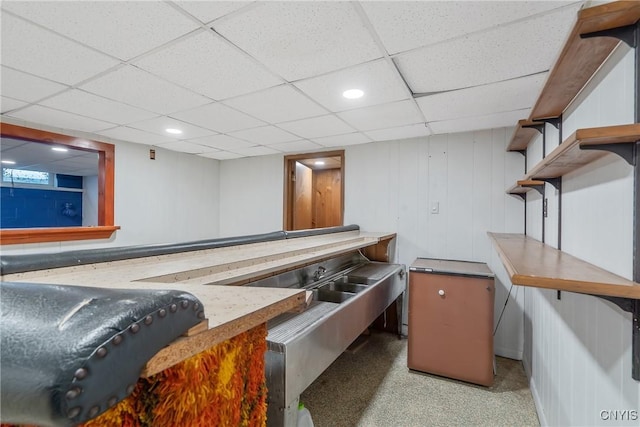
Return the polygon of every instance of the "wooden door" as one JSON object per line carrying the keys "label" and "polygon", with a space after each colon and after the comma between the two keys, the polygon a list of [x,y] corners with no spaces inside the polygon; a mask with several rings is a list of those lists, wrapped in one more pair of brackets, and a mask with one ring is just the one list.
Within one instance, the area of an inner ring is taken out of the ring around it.
{"label": "wooden door", "polygon": [[342,225],[342,196],[341,192],[342,186],[340,169],[327,169],[323,170],[313,170],[313,228],[318,228]]}
{"label": "wooden door", "polygon": [[293,230],[309,229],[313,227],[312,215],[313,187],[313,173],[310,168],[296,161],[295,168],[295,176],[293,216]]}

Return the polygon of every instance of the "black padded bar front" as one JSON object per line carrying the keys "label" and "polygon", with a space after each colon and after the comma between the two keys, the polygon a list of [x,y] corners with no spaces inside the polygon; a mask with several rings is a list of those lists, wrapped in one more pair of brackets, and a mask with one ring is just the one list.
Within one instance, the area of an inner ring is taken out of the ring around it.
{"label": "black padded bar front", "polygon": [[158,351],[204,319],[203,304],[191,294],[180,291],[154,290],[127,290],[25,283],[1,282],[0,365],[0,404],[2,408],[0,419],[1,423],[58,426],[73,425],[84,422],[107,410],[132,392],[144,366]]}

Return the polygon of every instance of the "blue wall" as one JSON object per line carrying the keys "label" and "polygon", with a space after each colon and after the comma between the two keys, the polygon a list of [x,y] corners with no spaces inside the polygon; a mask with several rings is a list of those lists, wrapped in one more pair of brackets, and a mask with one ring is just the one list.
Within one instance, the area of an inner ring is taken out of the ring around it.
{"label": "blue wall", "polygon": [[24,188],[1,187],[0,212],[0,228],[19,228],[52,227],[82,226],[82,192],[75,192],[55,190],[47,190]]}

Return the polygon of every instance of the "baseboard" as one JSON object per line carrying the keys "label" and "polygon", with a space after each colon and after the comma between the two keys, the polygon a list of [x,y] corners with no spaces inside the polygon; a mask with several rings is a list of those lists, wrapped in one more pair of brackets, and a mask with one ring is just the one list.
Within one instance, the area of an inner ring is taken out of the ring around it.
{"label": "baseboard", "polygon": [[496,347],[494,349],[495,355],[516,360],[522,360],[523,354],[522,350],[518,351],[513,349],[508,348]]}
{"label": "baseboard", "polygon": [[547,426],[549,425],[547,421],[543,410],[542,409],[542,404],[533,377],[529,377],[529,383],[535,406],[539,421],[541,426]]}

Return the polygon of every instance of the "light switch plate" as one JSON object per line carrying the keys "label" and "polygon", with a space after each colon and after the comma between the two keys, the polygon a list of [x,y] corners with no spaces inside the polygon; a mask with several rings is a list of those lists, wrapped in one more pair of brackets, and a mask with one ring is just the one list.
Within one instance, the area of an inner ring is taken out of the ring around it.
{"label": "light switch plate", "polygon": [[430,210],[431,214],[439,214],[439,202],[435,201],[437,202],[432,202],[431,205]]}

